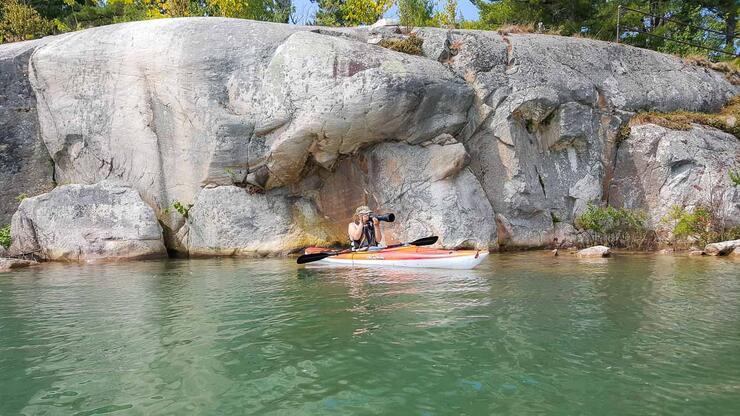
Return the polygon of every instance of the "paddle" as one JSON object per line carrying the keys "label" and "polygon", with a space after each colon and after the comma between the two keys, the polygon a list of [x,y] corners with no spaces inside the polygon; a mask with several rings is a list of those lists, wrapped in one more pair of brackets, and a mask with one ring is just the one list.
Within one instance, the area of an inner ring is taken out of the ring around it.
{"label": "paddle", "polygon": [[[300,256],[297,260],[297,264],[303,264],[318,261],[328,257],[351,252],[351,250],[344,250],[340,251],[308,254]],[[385,249],[410,245],[413,246],[421,246],[432,245],[437,242],[438,238],[437,236],[430,236],[407,243],[403,243],[391,245],[384,248]]]}

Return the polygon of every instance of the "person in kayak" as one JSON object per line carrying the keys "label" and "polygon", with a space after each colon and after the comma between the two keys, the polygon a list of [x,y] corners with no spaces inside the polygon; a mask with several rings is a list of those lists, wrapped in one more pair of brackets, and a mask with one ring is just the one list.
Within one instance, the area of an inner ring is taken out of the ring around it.
{"label": "person in kayak", "polygon": [[353,218],[353,222],[349,223],[348,228],[348,233],[352,250],[371,250],[379,246],[379,243],[382,239],[382,232],[378,218],[372,215],[372,211],[366,206],[360,206],[355,211]]}

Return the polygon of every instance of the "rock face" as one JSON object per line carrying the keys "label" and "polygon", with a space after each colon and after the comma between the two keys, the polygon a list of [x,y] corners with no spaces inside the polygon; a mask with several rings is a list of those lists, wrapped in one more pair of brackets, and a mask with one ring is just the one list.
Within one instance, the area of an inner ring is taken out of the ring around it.
{"label": "rock face", "polygon": [[595,258],[608,257],[611,255],[610,248],[605,246],[594,246],[584,249],[580,250],[576,253],[579,258]]}
{"label": "rock face", "polygon": [[[247,183],[268,189],[297,183],[308,164],[331,168],[339,155],[348,154],[373,143],[392,140],[420,143],[444,134],[455,134],[463,127],[473,94],[468,86],[438,63],[335,36],[320,35],[291,26],[216,18],[139,22],[93,29],[74,39],[67,37],[35,52],[32,79],[38,96],[43,140],[57,166],[59,181],[90,183],[114,177],[132,184],[160,213],[175,200],[191,204],[202,186]],[[89,61],[89,51],[104,48],[110,52]],[[163,218],[171,228],[176,219]]]}
{"label": "rock face", "polygon": [[705,254],[715,256],[722,256],[727,255],[734,252],[738,248],[740,248],[740,240],[733,240],[731,241],[727,241],[709,244],[705,247],[704,252]]}
{"label": "rock face", "polygon": [[182,243],[191,255],[283,254],[314,244],[329,242],[346,243],[346,227],[356,206],[368,204],[379,213],[398,212],[396,223],[382,223],[386,243],[415,240],[418,236],[439,235],[442,247],[487,247],[495,237],[495,229],[487,219],[493,215],[490,204],[483,196],[481,187],[467,167],[467,155],[462,144],[441,145],[433,144],[426,147],[420,147],[397,143],[383,143],[337,163],[336,171],[330,172],[318,168],[290,192],[282,189],[271,190],[264,194],[253,194],[237,186],[222,186],[201,190],[189,214]]}
{"label": "rock face", "polygon": [[313,197],[319,210],[334,226],[329,229],[334,239],[346,243],[346,230],[356,206],[368,205],[378,213],[394,212],[397,217],[395,223],[382,223],[386,244],[413,240],[421,236],[438,235],[442,246],[450,248],[461,247],[487,248],[495,238],[495,228],[490,220],[494,213],[479,183],[468,168],[468,156],[462,144],[430,145],[422,147],[398,143],[385,143],[362,152],[358,156],[342,160],[333,173],[321,172],[308,176],[302,185],[302,193],[308,197]]}
{"label": "rock face", "polygon": [[684,207],[715,206],[719,214],[729,222],[728,227],[740,225],[740,189],[732,184],[728,174],[740,158],[740,140],[732,135],[710,128],[696,127],[688,131],[677,131],[650,124],[632,127],[630,136],[621,143],[617,152],[614,173],[609,190],[609,201],[612,205],[634,209],[642,209],[647,212],[652,226],[659,227],[661,220],[674,205]]}
{"label": "rock face", "polygon": [[40,196],[25,199],[13,217],[11,231],[14,239],[9,252],[14,255],[32,253],[43,259],[52,260],[82,261],[102,259],[121,259],[166,256],[166,250],[162,238],[162,232],[151,207],[143,202],[136,191],[130,187],[105,181],[95,185],[68,185],[59,187],[48,193]]}
{"label": "rock face", "polygon": [[474,88],[476,96],[466,128],[459,137],[470,153],[473,172],[481,182],[496,214],[499,242],[504,245],[523,246],[544,245],[556,235],[558,222],[570,223],[591,201],[602,202],[606,196],[606,187],[613,169],[613,157],[619,127],[638,109],[669,111],[681,108],[699,110],[716,109],[737,90],[715,74],[696,68],[688,67],[678,59],[644,50],[609,43],[543,35],[499,35],[491,32],[455,31],[450,34],[450,43],[456,53],[448,65]]}
{"label": "rock face", "polygon": [[[186,246],[190,255],[224,255],[255,254],[259,255],[276,254],[286,254],[295,250],[324,240],[303,233],[300,226],[306,223],[294,221],[305,215],[302,205],[302,201],[286,196],[284,192],[274,192],[250,195],[245,189],[234,186],[222,186],[203,190],[199,193],[194,206],[189,213]],[[316,214],[307,214],[313,218]]]}
{"label": "rock face", "polygon": [[[400,36],[396,27],[352,28],[303,27],[221,18],[185,18],[137,22],[101,27],[29,43],[0,47],[0,65],[11,65],[1,83],[23,91],[12,96],[31,109],[27,119],[0,108],[0,123],[13,126],[6,135],[27,173],[18,173],[13,162],[0,162],[0,181],[6,200],[22,192],[36,194],[41,188],[6,190],[6,184],[24,176],[39,184],[51,177],[60,183],[94,184],[111,178],[134,187],[162,224],[168,248],[193,255],[269,254],[286,253],[308,244],[346,243],[346,225],[355,206],[363,204],[398,215],[397,223],[383,225],[388,242],[439,234],[443,247],[538,247],[567,236],[575,217],[589,202],[630,201],[658,216],[661,209],[623,189],[631,178],[648,181],[639,169],[620,171],[617,166],[663,166],[664,160],[644,160],[638,148],[617,146],[618,131],[639,109],[715,111],[739,90],[719,74],[655,52],[604,42],[544,35],[502,35],[492,32],[424,28],[415,31],[423,40],[424,56],[410,56],[374,45],[379,38]],[[706,128],[691,133],[705,141],[706,155],[676,170],[696,170],[715,151],[737,152],[726,137]],[[689,138],[672,140],[672,153],[700,153]],[[170,207],[175,201],[193,206],[186,219]],[[53,172],[39,168],[46,158],[53,161]],[[665,192],[683,192],[678,182]],[[29,233],[24,245],[38,244]],[[642,132],[635,128],[636,147]],[[723,202],[736,198],[726,192]],[[30,83],[21,75],[28,69]]]}
{"label": "rock face", "polygon": [[1,46],[0,48],[0,227],[10,223],[11,218],[19,203],[20,195],[25,194],[33,196],[47,191],[53,188],[53,164],[42,141],[38,140],[39,128],[36,100],[28,78],[29,61],[33,50],[46,43],[48,39],[36,40]]}

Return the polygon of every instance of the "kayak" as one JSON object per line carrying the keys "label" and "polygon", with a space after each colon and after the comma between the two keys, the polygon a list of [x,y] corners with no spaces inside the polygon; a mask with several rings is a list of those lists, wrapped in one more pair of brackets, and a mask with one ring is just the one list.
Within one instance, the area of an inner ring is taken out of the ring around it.
{"label": "kayak", "polygon": [[[315,263],[320,264],[327,264],[349,266],[372,267],[401,267],[424,268],[459,269],[471,269],[479,265],[490,252],[483,250],[451,250],[437,249],[413,246],[402,246],[393,248],[370,251],[349,252],[325,258]],[[326,248],[310,247],[305,250],[305,254],[311,254],[329,252],[334,251]]]}

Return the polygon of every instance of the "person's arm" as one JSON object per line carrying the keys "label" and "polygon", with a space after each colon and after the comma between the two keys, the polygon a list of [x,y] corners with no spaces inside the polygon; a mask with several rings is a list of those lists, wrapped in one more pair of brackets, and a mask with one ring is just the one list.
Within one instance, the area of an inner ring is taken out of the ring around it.
{"label": "person's arm", "polygon": [[362,227],[359,226],[353,222],[348,224],[348,234],[351,240],[357,241],[362,239]]}
{"label": "person's arm", "polygon": [[383,238],[381,228],[380,222],[377,218],[373,218],[373,224],[375,229],[376,237],[375,235],[376,242],[380,245]]}

